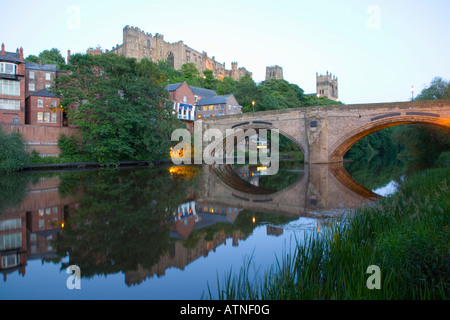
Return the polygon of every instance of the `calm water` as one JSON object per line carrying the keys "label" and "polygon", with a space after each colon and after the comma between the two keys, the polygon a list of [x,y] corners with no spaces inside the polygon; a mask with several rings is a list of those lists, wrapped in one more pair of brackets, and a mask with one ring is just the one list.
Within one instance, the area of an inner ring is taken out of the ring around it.
{"label": "calm water", "polygon": [[[201,166],[148,169],[100,170],[82,172],[66,172],[5,175],[0,177],[0,247],[2,280],[0,284],[0,299],[200,299],[209,284],[214,294],[217,279],[232,270],[237,272],[251,256],[252,270],[262,273],[275,262],[275,257],[292,250],[296,242],[321,229],[334,217],[339,217],[359,205],[372,202],[377,196],[394,192],[402,171],[395,166],[380,165],[372,171],[353,163],[343,166],[310,166],[284,160],[277,176],[266,176],[264,167],[253,166],[221,167]],[[80,289],[69,290],[66,283],[71,275],[65,271],[69,265],[77,265],[81,270]]]}

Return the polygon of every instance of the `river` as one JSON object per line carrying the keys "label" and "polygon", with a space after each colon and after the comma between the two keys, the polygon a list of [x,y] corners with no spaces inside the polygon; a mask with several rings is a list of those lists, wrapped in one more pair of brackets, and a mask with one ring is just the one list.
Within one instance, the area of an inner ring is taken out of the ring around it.
{"label": "river", "polygon": [[[405,172],[397,163],[366,165],[355,162],[342,165],[308,165],[294,161],[281,161],[279,172],[273,176],[265,175],[266,168],[259,166],[180,166],[153,168],[125,168],[118,170],[101,170],[14,174],[1,176],[0,215],[0,246],[2,282],[0,286],[0,299],[200,299],[209,286],[214,295],[218,280],[231,271],[236,272],[248,262],[252,272],[261,274],[285,253],[294,250],[296,241],[300,241],[315,232],[320,232],[332,219],[344,215],[360,205],[371,204],[376,198],[394,193]],[[78,266],[81,278],[75,279],[67,270],[69,266]]]}

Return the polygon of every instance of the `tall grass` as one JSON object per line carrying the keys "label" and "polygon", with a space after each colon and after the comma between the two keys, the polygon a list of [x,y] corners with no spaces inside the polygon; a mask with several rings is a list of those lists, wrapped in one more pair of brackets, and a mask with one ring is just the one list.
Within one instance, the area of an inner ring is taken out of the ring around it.
{"label": "tall grass", "polygon": [[[208,288],[208,299],[251,299],[255,300],[298,299],[449,299],[450,268],[449,264],[450,242],[450,169],[431,169],[412,176],[402,184],[397,193],[388,198],[381,199],[372,206],[359,209],[334,223],[322,232],[307,236],[301,241],[297,241],[297,247],[293,254],[286,254],[261,276],[255,275],[249,272],[250,262],[246,263],[238,274],[233,277],[231,271],[222,281],[218,279],[218,291],[216,295]],[[369,289],[366,284],[371,274],[365,273],[372,264],[381,268],[381,289]]]}

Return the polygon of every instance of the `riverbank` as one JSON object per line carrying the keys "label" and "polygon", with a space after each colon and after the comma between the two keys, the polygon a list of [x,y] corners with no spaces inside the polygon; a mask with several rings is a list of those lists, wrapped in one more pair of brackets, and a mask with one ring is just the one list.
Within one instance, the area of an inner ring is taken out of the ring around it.
{"label": "riverbank", "polygon": [[[299,240],[294,254],[284,256],[270,269],[254,278],[250,276],[251,261],[245,264],[238,275],[232,277],[231,272],[222,279],[218,279],[219,286],[217,294],[208,290],[206,297],[213,299],[249,299],[253,300],[296,299],[330,300],[335,299],[448,299],[450,295],[450,267],[449,263],[450,235],[450,168],[430,169],[410,176],[394,195],[379,200],[372,206],[359,209],[343,218],[335,221],[327,228],[318,233]],[[370,266],[380,271],[379,275]]]}

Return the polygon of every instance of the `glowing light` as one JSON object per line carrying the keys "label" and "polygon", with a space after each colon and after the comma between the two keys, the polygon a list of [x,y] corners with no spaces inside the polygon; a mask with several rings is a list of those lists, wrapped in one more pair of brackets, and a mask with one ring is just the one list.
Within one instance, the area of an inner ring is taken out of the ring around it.
{"label": "glowing light", "polygon": [[260,166],[262,167],[257,167],[257,171],[263,171],[267,170],[267,166]]}
{"label": "glowing light", "polygon": [[61,223],[61,228],[64,228],[65,224],[63,220]]}
{"label": "glowing light", "polygon": [[254,223],[256,222],[256,218],[254,216],[252,219],[253,224]]}
{"label": "glowing light", "polygon": [[257,146],[257,149],[267,149],[267,146]]}

